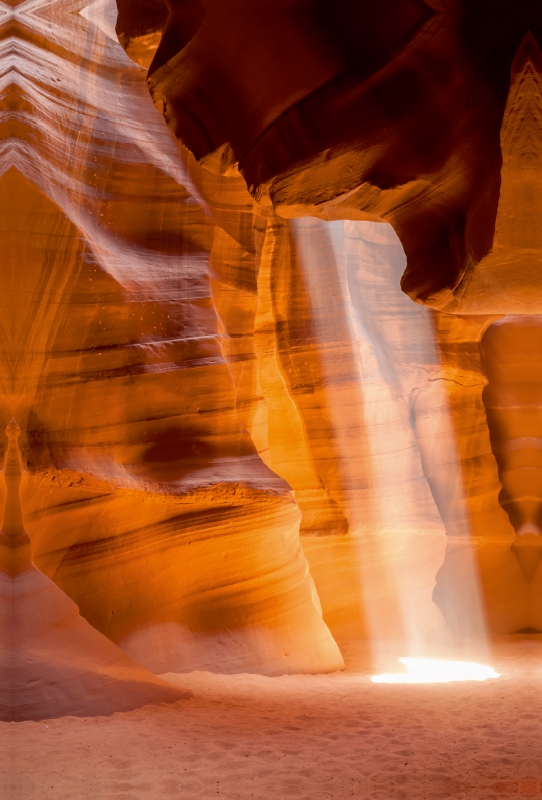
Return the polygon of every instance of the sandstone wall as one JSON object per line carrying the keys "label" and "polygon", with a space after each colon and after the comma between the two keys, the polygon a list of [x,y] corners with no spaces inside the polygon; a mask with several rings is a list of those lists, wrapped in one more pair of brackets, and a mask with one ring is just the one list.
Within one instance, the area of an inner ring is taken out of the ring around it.
{"label": "sandstone wall", "polygon": [[[538,627],[538,580],[531,542],[518,541],[500,490],[515,498],[499,452],[506,412],[491,403],[492,367],[481,360],[479,343],[492,341],[491,326],[511,311],[497,295],[483,307],[454,305],[471,275],[482,274],[493,245],[520,252],[528,275],[537,259],[537,242],[512,238],[510,176],[518,172],[513,142],[522,142],[520,210],[532,189],[530,118],[537,113],[538,54],[528,37],[510,75],[509,62],[521,43],[498,22],[507,69],[493,76],[490,47],[476,60],[479,17],[462,2],[384,3],[368,17],[357,3],[307,5],[235,2],[171,3],[167,24],[161,3],[142,3],[116,26],[130,60],[115,35],[115,5],[97,2],[75,10],[70,0],[7,16],[2,44],[9,52],[3,108],[0,258],[5,266],[0,318],[0,413],[18,418],[27,473],[21,493],[37,566],[77,603],[86,621],[155,673],[199,669],[267,673],[332,671],[344,665],[335,638],[396,636],[420,643],[482,633],[485,615],[495,632]],[[243,23],[223,35],[232,18]]]}
{"label": "sandstone wall", "polygon": [[[76,602],[86,620],[146,666],[158,672],[197,668],[268,673],[329,671],[342,667],[342,657],[325,623],[299,539],[300,513],[288,484],[268,467],[258,454],[261,396],[253,366],[252,334],[256,292],[252,201],[226,181],[207,203],[204,175],[197,186],[184,155],[153,105],[145,84],[145,69],[127,58],[115,35],[115,4],[94,3],[80,8],[67,1],[51,5],[47,2],[7,17],[2,44],[14,53],[15,69],[6,61],[9,95],[2,120],[0,259],[3,265],[0,366],[2,416],[19,420],[27,477],[22,499],[37,566]],[[242,314],[236,315],[228,298],[239,289]]]}
{"label": "sandstone wall", "polygon": [[[489,33],[483,3],[385,3],[372,10],[349,3],[264,5],[259,13],[234,0],[226,3],[192,2],[174,10],[148,74],[151,94],[177,138],[199,159],[208,187],[244,178],[254,199],[256,300],[221,287],[216,296],[226,333],[238,338],[246,360],[252,346],[258,362],[246,385],[254,388],[237,398],[253,409],[245,418],[262,459],[294,489],[302,515],[302,537],[328,621],[336,632],[405,629],[398,602],[401,570],[429,592],[438,571],[434,598],[453,630],[484,624],[501,633],[536,626],[538,543],[516,538],[509,517],[515,472],[506,470],[501,444],[511,400],[501,408],[498,384],[485,388],[499,361],[499,346],[488,361],[479,341],[492,342],[503,314],[536,314],[540,303],[537,182],[540,147],[537,127],[541,60],[537,42],[541,32],[539,15],[512,4],[495,8]],[[524,348],[523,371],[528,370],[531,326],[517,318],[517,348]],[[521,397],[516,412],[536,440],[536,421]],[[523,441],[515,460],[531,464],[532,448]],[[398,290],[399,281],[411,298],[435,310],[415,309]],[[390,222],[400,240],[377,229],[376,223]],[[406,540],[418,555],[396,557]],[[236,308],[237,329],[226,321],[226,308]],[[371,604],[388,608],[371,624]],[[416,552],[416,535],[434,537]],[[254,344],[248,342],[254,312]],[[277,50],[277,29],[281,29],[282,50]],[[365,34],[364,47],[351,48]],[[423,567],[425,553],[435,553]]]}

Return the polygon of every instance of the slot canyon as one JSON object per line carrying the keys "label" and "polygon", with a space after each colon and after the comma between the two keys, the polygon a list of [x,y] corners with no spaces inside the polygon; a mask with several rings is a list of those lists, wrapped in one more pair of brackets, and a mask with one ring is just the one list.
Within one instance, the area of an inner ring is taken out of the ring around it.
{"label": "slot canyon", "polygon": [[0,6],[0,796],[8,800],[211,800],[348,800],[490,800],[542,796],[542,503],[542,4],[533,0],[3,0]]}

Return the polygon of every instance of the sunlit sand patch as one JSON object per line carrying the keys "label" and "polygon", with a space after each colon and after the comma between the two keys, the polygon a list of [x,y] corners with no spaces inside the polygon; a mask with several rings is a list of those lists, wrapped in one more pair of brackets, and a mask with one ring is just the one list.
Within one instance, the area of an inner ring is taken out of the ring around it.
{"label": "sunlit sand patch", "polygon": [[406,673],[386,674],[371,676],[371,681],[375,683],[440,683],[456,681],[481,681],[491,678],[498,678],[499,674],[491,667],[473,662],[453,661],[425,658],[414,658],[404,657],[397,660],[406,667]]}

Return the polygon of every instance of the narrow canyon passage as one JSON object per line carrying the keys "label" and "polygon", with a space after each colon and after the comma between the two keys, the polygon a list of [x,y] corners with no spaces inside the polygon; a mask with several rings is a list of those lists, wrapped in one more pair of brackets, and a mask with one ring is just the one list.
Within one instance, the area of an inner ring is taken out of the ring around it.
{"label": "narrow canyon passage", "polygon": [[482,800],[542,796],[542,269],[542,10],[524,0],[385,0],[373,5],[357,0],[8,0],[0,3],[0,734],[0,795],[11,800],[157,800],[161,797],[396,800]]}
{"label": "narrow canyon passage", "polygon": [[233,353],[236,333],[224,333],[220,302],[221,273],[240,266],[234,289],[244,282],[249,323],[255,312],[256,283],[251,201],[237,190],[214,193],[213,212],[205,199],[205,172],[188,162],[153,104],[145,83],[145,70],[127,57],[114,33],[115,3],[43,2],[20,3],[4,16],[5,109],[1,121],[4,172],[1,179],[4,281],[0,360],[3,417],[18,419],[26,471],[21,492],[36,565],[75,601],[86,621],[155,673],[211,666],[225,670],[254,669],[271,673],[339,668],[343,659],[325,623],[298,536],[300,513],[289,485],[264,462],[248,429],[262,425],[262,400],[254,368],[253,341]]}

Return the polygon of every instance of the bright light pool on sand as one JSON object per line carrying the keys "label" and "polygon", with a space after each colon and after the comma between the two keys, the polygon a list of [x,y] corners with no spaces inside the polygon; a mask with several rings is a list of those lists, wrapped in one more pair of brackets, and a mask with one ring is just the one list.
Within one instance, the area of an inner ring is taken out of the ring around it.
{"label": "bright light pool on sand", "polygon": [[406,673],[371,675],[371,681],[375,683],[439,683],[457,681],[481,681],[491,678],[498,678],[499,674],[492,668],[488,666],[471,662],[440,660],[442,659],[416,658],[403,657],[397,660],[406,667]]}

